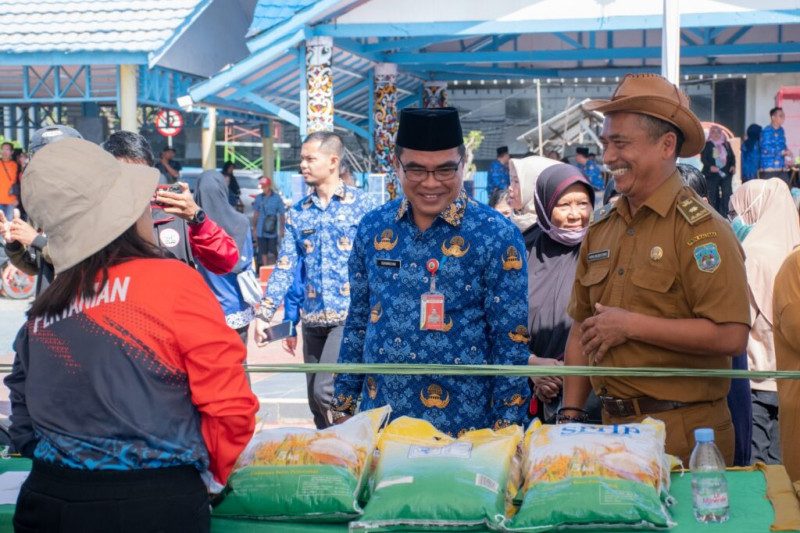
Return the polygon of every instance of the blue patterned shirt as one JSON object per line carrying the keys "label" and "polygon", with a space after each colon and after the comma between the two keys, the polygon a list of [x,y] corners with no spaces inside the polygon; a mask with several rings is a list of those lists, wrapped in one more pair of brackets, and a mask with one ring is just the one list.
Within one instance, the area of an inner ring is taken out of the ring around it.
{"label": "blue patterned shirt", "polygon": [[[369,213],[359,226],[349,263],[351,292],[351,301],[339,359],[339,363],[484,364],[526,365],[528,360],[527,273],[524,242],[518,229],[492,208],[472,201],[463,193],[423,232],[414,224],[408,200],[395,200]],[[431,375],[408,376],[337,374],[332,409],[354,414],[359,398],[361,411],[391,404],[393,417],[407,415],[427,420],[451,436],[470,429],[525,423],[529,392],[526,378],[503,378]],[[420,297],[430,289],[426,262],[433,257],[440,262],[435,288],[445,295],[444,313],[445,331],[420,330]]]}
{"label": "blue patterned shirt", "polygon": [[783,169],[785,166],[785,160],[782,152],[786,149],[786,141],[784,129],[780,127],[776,130],[771,124],[763,128],[759,142],[760,150],[760,169]]}
{"label": "blue patterned shirt", "polygon": [[592,159],[587,159],[587,162],[583,164],[577,163],[575,165],[587,179],[594,189],[602,190],[606,187],[603,181],[601,169],[597,163]]}
{"label": "blue patterned shirt", "polygon": [[490,166],[487,179],[488,194],[490,195],[497,189],[502,189],[500,190],[508,189],[510,185],[510,178],[508,166],[504,165],[499,160],[494,160]]}
{"label": "blue patterned shirt", "polygon": [[318,327],[344,325],[350,299],[350,284],[347,277],[347,264],[357,227],[365,213],[371,208],[371,204],[362,190],[342,184],[333,195],[327,207],[323,208],[315,192],[305,197],[294,205],[287,214],[286,226],[275,269],[270,279],[262,306],[261,314],[271,318],[293,284],[297,262],[303,262],[305,275],[305,297],[302,308],[304,325]]}

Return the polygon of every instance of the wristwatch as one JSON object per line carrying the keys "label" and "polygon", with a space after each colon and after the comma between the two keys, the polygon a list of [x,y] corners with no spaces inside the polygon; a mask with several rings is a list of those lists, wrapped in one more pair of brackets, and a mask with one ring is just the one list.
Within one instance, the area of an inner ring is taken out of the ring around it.
{"label": "wristwatch", "polygon": [[207,217],[203,209],[198,209],[192,219],[187,222],[189,225],[198,225],[204,223]]}

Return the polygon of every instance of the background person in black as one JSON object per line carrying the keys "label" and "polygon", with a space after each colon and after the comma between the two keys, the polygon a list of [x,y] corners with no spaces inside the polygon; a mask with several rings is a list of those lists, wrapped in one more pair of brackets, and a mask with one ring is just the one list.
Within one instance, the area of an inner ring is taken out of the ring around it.
{"label": "background person in black", "polygon": [[[177,259],[194,267],[196,259],[212,272],[219,274],[226,274],[232,270],[238,260],[238,252],[234,241],[223,229],[207,218],[205,214],[195,202],[187,184],[179,183],[182,188],[182,193],[158,192],[152,213],[157,244],[165,251]],[[153,155],[148,141],[142,136],[136,133],[125,131],[113,133],[101,147],[118,159],[129,163],[153,166]]]}
{"label": "background person in black", "polygon": [[732,178],[735,171],[736,159],[730,144],[725,138],[721,129],[717,126],[712,126],[709,131],[709,136],[701,153],[701,159],[703,166],[702,171],[706,178],[708,189],[708,202],[721,216],[726,217],[728,213],[730,199],[732,192]]}

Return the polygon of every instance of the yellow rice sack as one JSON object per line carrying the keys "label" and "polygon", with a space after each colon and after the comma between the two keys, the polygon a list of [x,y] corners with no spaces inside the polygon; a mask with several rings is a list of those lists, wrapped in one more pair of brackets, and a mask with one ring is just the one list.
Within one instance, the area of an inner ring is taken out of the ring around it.
{"label": "yellow rice sack", "polygon": [[389,415],[391,409],[387,406],[358,414],[342,424],[322,430],[299,428],[281,428],[257,432],[239,459],[228,484],[224,498],[214,511],[214,516],[255,518],[263,520],[282,520],[293,519],[323,521],[347,521],[360,514],[362,510],[357,500],[373,457],[379,431]]}

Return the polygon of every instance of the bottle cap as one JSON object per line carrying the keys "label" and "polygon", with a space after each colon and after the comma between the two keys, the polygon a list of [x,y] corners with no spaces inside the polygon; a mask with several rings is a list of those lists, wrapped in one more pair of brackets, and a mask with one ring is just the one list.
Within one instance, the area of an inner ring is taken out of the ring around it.
{"label": "bottle cap", "polygon": [[699,428],[694,430],[695,442],[700,443],[714,442],[714,430],[710,428]]}

